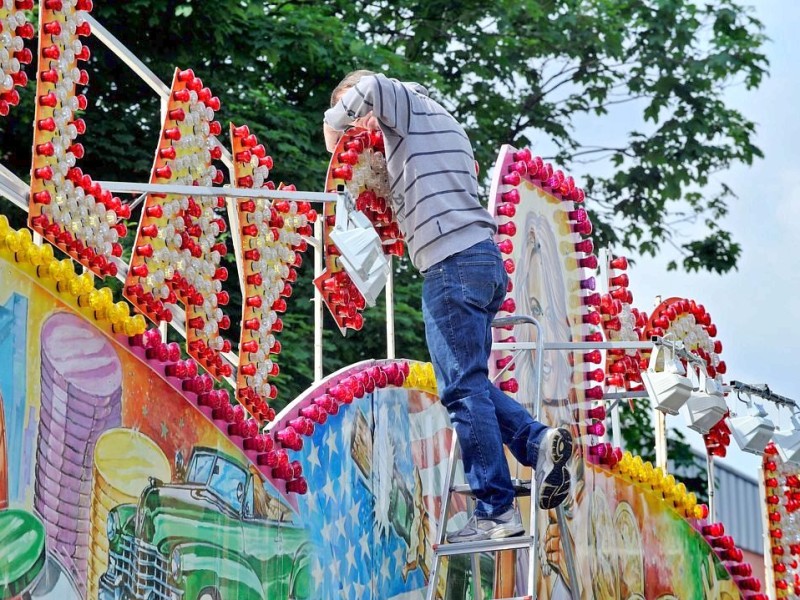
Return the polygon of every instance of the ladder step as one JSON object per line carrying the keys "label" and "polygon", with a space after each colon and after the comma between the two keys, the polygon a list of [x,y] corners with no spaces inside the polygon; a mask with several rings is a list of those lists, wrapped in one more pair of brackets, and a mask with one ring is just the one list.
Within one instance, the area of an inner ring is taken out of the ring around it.
{"label": "ladder step", "polygon": [[[532,484],[531,480],[523,480],[515,477],[512,481],[516,497],[530,496]],[[458,484],[451,487],[451,492],[475,496],[468,484]]]}
{"label": "ladder step", "polygon": [[493,540],[480,540],[467,542],[436,544],[433,547],[434,553],[438,556],[448,556],[487,552],[497,552],[507,550],[526,548],[531,548],[534,539],[530,536],[524,535],[522,536],[512,537]]}

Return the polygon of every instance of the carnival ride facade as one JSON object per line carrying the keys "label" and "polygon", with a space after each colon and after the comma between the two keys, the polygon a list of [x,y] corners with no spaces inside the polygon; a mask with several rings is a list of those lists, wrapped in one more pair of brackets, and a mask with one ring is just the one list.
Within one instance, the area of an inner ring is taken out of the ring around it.
{"label": "carnival ride facade", "polygon": [[[366,299],[356,273],[347,271],[331,234],[335,226],[334,202],[348,195],[374,228],[385,256],[403,256],[403,240],[391,211],[380,134],[352,129],[340,142],[329,167],[325,193],[302,192],[270,182],[271,157],[245,124],[229,125],[230,152],[224,147],[219,100],[191,69],[176,69],[170,88],[161,83],[90,16],[91,0],[41,0],[37,54],[24,45],[36,33],[27,16],[34,0],[4,0],[0,6],[0,115],[13,110],[27,81],[23,65],[36,62],[36,111],[30,184],[1,169],[0,192],[27,210],[29,229],[15,230],[0,219],[0,598],[119,598],[209,600],[302,598],[407,599],[424,597],[434,559],[433,538],[444,510],[456,526],[467,516],[465,502],[442,505],[445,466],[454,437],[447,414],[438,401],[432,367],[425,363],[393,357],[391,297],[387,301],[387,354],[324,376],[318,359],[315,383],[278,414],[274,411],[282,322],[299,266],[307,253],[316,253],[317,352],[320,357],[323,304],[343,331],[361,328]],[[690,299],[669,298],[649,316],[634,308],[623,258],[595,258],[583,193],[573,180],[525,150],[502,146],[493,173],[489,207],[498,220],[497,240],[512,282],[500,316],[533,315],[543,326],[540,341],[523,324],[498,330],[491,369],[500,387],[525,403],[541,385],[544,422],[570,427],[579,443],[571,467],[574,484],[562,530],[546,512],[536,517],[539,598],[624,599],[766,598],[739,550],[693,495],[666,473],[665,449],[660,447],[657,467],[623,451],[606,430],[609,400],[649,394],[663,415],[685,410],[712,455],[723,455],[731,427],[765,457],[765,500],[771,538],[767,581],[781,597],[800,593],[796,578],[800,536],[791,526],[800,491],[789,443],[770,445],[765,419],[733,424],[723,393],[725,368],[715,327],[704,307]],[[94,35],[133,65],[163,100],[163,121],[149,184],[99,182],[79,169],[86,97],[76,91],[87,83],[88,36]],[[524,586],[523,555],[480,556],[483,577],[476,577],[469,562],[452,559],[437,583],[438,598],[508,597]],[[243,298],[241,335],[236,345],[223,334],[229,325],[220,234],[230,228]],[[139,215],[130,263],[120,261],[129,217]],[[165,340],[166,323],[186,336],[185,348]],[[106,277],[121,279],[125,298],[115,302]],[[535,354],[544,352],[541,377],[535,377]],[[134,202],[122,202],[115,193],[141,193]],[[220,188],[226,168],[233,185]]]}

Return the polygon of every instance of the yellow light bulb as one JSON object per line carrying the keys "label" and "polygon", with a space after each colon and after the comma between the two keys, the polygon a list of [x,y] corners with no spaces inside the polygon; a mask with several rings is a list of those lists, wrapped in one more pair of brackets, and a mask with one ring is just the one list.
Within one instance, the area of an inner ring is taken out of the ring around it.
{"label": "yellow light bulb", "polygon": [[145,332],[147,326],[145,319],[140,313],[127,319],[124,326],[125,331],[125,335],[131,336],[135,335],[139,335]]}
{"label": "yellow light bulb", "polygon": [[78,297],[83,294],[82,277],[78,277],[69,281],[67,288],[70,295]]}
{"label": "yellow light bulb", "polygon": [[129,307],[127,303],[123,301],[114,304],[109,311],[109,319],[115,324],[122,324],[129,316]]}
{"label": "yellow light bulb", "polygon": [[92,291],[89,295],[89,306],[94,310],[96,319],[102,319],[107,318],[107,316],[113,303],[113,296],[111,290],[108,288],[100,288],[102,289]]}
{"label": "yellow light bulb", "polygon": [[28,262],[32,251],[36,251],[37,246],[33,242],[29,230],[23,229],[18,234],[18,242],[20,246],[17,252],[15,252],[15,260],[18,262]]}
{"label": "yellow light bulb", "polygon": [[55,259],[54,258],[54,253],[53,246],[47,243],[39,247],[39,258],[41,262],[38,264],[43,264]]}
{"label": "yellow light bulb", "polygon": [[18,232],[18,234],[20,237],[20,241],[23,247],[29,247],[33,245],[33,242],[30,230],[26,229],[23,229]]}
{"label": "yellow light bulb", "polygon": [[21,242],[19,237],[16,231],[12,230],[4,236],[4,244],[11,252],[15,253],[19,251],[21,247]]}
{"label": "yellow light bulb", "polygon": [[66,275],[65,266],[64,261],[53,260],[49,263],[48,268],[48,276],[57,281],[63,280]]}

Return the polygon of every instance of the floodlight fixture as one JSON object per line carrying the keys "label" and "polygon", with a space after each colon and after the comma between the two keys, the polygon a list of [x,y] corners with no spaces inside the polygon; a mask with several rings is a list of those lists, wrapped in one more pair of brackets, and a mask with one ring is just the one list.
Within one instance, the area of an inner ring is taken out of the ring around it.
{"label": "floodlight fixture", "polygon": [[692,392],[684,407],[688,427],[704,435],[709,433],[710,429],[726,416],[728,409],[721,384],[715,379],[709,377],[704,364],[697,362],[693,368],[697,375],[698,383],[698,388]]}
{"label": "floodlight fixture", "polygon": [[687,401],[692,391],[693,385],[681,361],[676,358],[672,345],[658,345],[652,352],[647,370],[641,373],[642,381],[656,409],[666,414],[677,415],[680,409]]}
{"label": "floodlight fixture", "polygon": [[779,455],[784,463],[793,463],[800,466],[800,415],[798,415],[798,409],[794,409],[791,419],[793,428],[785,430],[776,430],[773,435],[773,441]]}
{"label": "floodlight fixture", "polygon": [[775,426],[772,421],[767,418],[767,414],[762,405],[754,403],[748,394],[745,400],[739,394],[739,398],[747,407],[747,414],[732,416],[727,419],[734,438],[741,449],[746,452],[758,455],[762,455],[766,446],[775,432]]}

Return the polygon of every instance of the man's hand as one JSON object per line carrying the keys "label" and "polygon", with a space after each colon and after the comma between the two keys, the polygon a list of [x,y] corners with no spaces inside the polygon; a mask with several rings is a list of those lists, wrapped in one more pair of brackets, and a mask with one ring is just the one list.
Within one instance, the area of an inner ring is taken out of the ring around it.
{"label": "man's hand", "polygon": [[323,122],[323,132],[325,140],[326,149],[331,153],[333,153],[343,133],[342,131],[338,131],[334,129],[330,126],[327,123]]}
{"label": "man's hand", "polygon": [[371,111],[368,114],[353,121],[354,126],[369,130],[374,131],[379,129],[379,125],[378,120]]}

